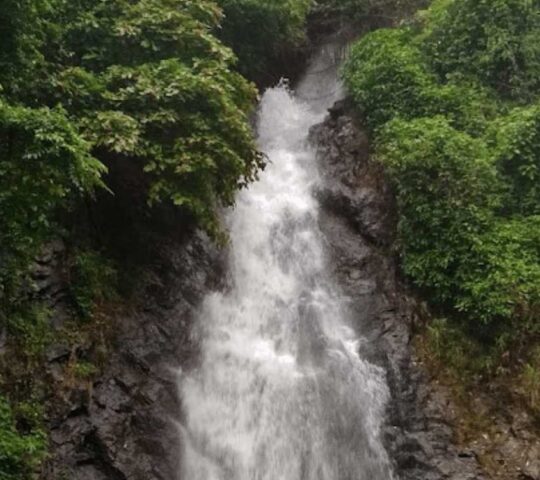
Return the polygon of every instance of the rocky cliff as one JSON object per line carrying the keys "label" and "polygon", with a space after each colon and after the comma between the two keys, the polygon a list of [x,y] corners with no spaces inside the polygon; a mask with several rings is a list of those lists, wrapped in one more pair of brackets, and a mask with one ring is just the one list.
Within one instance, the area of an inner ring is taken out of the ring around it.
{"label": "rocky cliff", "polygon": [[[51,454],[42,473],[42,479],[99,480],[172,480],[177,478],[178,465],[181,460],[177,423],[180,413],[176,380],[179,366],[185,366],[196,357],[196,347],[190,339],[190,327],[202,296],[210,289],[216,288],[221,276],[220,253],[204,235],[193,233],[188,239],[180,241],[162,238],[158,254],[144,272],[149,278],[140,292],[136,303],[108,320],[115,324],[103,372],[89,384],[73,385],[53,398],[54,405],[49,423],[51,447]],[[69,362],[70,352],[63,344],[49,347],[47,368],[58,385],[65,384],[65,365]],[[56,275],[62,256],[62,248],[55,248],[43,266],[43,276],[51,291],[63,292],[62,280]],[[58,294],[52,322],[58,321],[63,311],[61,294]],[[79,349],[91,349],[91,345],[80,344]]]}
{"label": "rocky cliff", "polygon": [[[475,452],[459,446],[455,438],[456,409],[445,394],[434,387],[424,368],[415,358],[411,341],[419,316],[419,306],[400,281],[398,264],[393,247],[396,219],[393,197],[380,166],[370,158],[369,138],[346,101],[333,107],[325,122],[312,130],[311,139],[319,152],[321,182],[316,193],[321,205],[320,222],[334,275],[350,299],[350,306],[359,329],[369,340],[361,347],[365,356],[386,369],[391,395],[384,439],[400,480],[459,480],[486,479]],[[199,303],[206,292],[220,287],[223,276],[223,253],[203,235],[194,232],[178,241],[166,235],[154,238],[160,245],[146,272],[147,277],[134,305],[116,315],[111,347],[102,373],[89,384],[71,387],[50,414],[51,456],[42,475],[44,480],[68,478],[72,480],[178,480],[178,465],[182,461],[177,424],[181,417],[176,381],[179,368],[188,368],[197,359],[197,348],[189,334]],[[42,283],[41,295],[49,297],[55,312],[54,321],[61,322],[63,313],[61,266],[63,246],[55,243],[41,260],[37,279]],[[54,377],[70,359],[70,352],[62,345],[53,345],[47,353],[49,374]],[[516,478],[537,478],[521,473]]]}
{"label": "rocky cliff", "polygon": [[369,138],[346,101],[336,105],[325,122],[313,129],[311,137],[319,152],[321,183],[318,194],[322,207],[320,222],[325,235],[331,264],[336,278],[351,300],[351,308],[357,321],[358,330],[368,337],[363,354],[386,369],[391,395],[386,429],[384,433],[386,445],[393,460],[398,477],[403,480],[468,480],[485,478],[474,454],[462,450],[455,444],[450,411],[446,399],[430,386],[429,380],[421,366],[415,361],[411,342],[413,329],[417,320],[418,305],[400,283],[398,266],[392,246],[394,240],[396,219],[393,197],[380,166],[370,158]]}

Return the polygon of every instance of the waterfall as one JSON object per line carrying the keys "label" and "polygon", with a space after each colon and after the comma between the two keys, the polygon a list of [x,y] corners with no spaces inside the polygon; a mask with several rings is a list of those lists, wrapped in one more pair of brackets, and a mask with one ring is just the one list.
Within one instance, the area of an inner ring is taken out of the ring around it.
{"label": "waterfall", "polygon": [[388,393],[383,370],[362,358],[363,338],[353,328],[347,308],[348,300],[331,279],[318,222],[318,205],[311,192],[318,181],[314,150],[307,142],[310,127],[322,121],[328,109],[342,94],[337,75],[339,44],[327,44],[315,57],[294,94],[284,83],[268,90],[261,100],[258,123],[259,146],[268,157],[269,163],[260,180],[238,195],[236,207],[227,214],[226,223],[230,234],[229,289],[209,294],[203,303],[195,332],[201,349],[198,365],[181,376],[180,391],[185,417],[181,429],[183,448],[180,480],[389,480],[393,478],[386,453],[381,443],[380,432]]}

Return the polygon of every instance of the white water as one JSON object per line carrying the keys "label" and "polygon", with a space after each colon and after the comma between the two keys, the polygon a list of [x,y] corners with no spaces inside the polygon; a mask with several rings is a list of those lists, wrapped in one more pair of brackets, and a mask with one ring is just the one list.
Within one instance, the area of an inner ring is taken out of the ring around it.
{"label": "white water", "polygon": [[360,353],[362,342],[350,326],[346,308],[347,300],[329,277],[317,219],[318,205],[312,195],[312,188],[317,180],[314,151],[306,144],[309,128],[323,120],[326,110],[341,95],[335,68],[336,48],[330,45],[316,58],[294,96],[284,85],[268,90],[261,101],[258,129],[260,146],[269,157],[270,163],[258,182],[239,195],[236,208],[229,213],[227,220],[231,235],[230,272],[230,289],[225,292],[208,294],[200,315],[198,332],[201,349],[200,365],[181,379],[181,395],[186,417],[182,429],[183,447],[181,480],[389,480],[393,478],[378,435],[388,394],[383,371],[363,360]]}

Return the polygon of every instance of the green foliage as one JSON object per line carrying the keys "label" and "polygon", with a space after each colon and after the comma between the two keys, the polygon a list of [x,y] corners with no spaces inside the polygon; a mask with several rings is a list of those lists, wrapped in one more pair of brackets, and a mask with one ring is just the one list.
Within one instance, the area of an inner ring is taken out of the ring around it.
{"label": "green foliage", "polygon": [[343,74],[347,86],[353,98],[364,115],[370,128],[374,129],[398,115],[404,118],[413,118],[425,115],[428,105],[425,91],[434,84],[434,78],[423,63],[421,53],[412,43],[412,32],[406,29],[381,29],[366,36],[353,46],[350,56],[344,67]]}
{"label": "green foliage", "polygon": [[[488,334],[497,336],[499,341],[505,342],[505,331],[515,336],[540,334],[540,324],[538,320],[540,313],[540,216],[530,216],[510,219],[498,219],[491,224],[488,231],[474,239],[469,257],[462,264],[459,276],[462,290],[456,304],[457,310],[489,327]],[[493,332],[494,327],[500,330]]]}
{"label": "green foliage", "polygon": [[249,78],[255,79],[267,72],[270,65],[286,52],[302,44],[305,39],[305,22],[312,0],[275,0],[270,2],[263,0],[217,0],[224,12],[224,20],[218,34],[221,39],[235,51],[239,59],[238,69]]}
{"label": "green foliage", "polygon": [[42,21],[43,17],[51,12],[52,3],[48,0],[3,0],[0,12],[0,84],[12,91],[22,91],[26,88],[26,84],[36,73],[43,74],[43,57],[40,51],[43,43],[46,27]]}
{"label": "green foliage", "polygon": [[422,52],[416,45],[415,33],[412,29],[402,29],[381,29],[366,36],[353,46],[350,56],[343,69],[344,80],[355,101],[367,120],[368,128],[375,129],[397,116],[407,119],[444,114],[455,127],[477,134],[485,128],[487,121],[497,113],[496,101],[489,92],[472,79],[461,79],[456,77],[446,84],[439,84],[435,76],[429,69]]}
{"label": "green foliage", "polygon": [[475,80],[456,77],[445,84],[434,83],[429,85],[423,93],[426,104],[426,115],[430,116],[437,115],[444,115],[448,121],[454,128],[466,132],[475,137],[483,134],[492,119],[496,117],[500,108],[499,103],[491,91],[481,86]]}
{"label": "green foliage", "polygon": [[13,283],[16,267],[23,265],[33,256],[52,229],[52,216],[58,208],[66,207],[73,196],[90,191],[100,183],[100,175],[103,171],[103,166],[88,154],[89,146],[80,136],[61,109],[32,109],[10,106],[0,99],[0,246],[0,284]]}
{"label": "green foliage", "polygon": [[417,286],[428,294],[433,304],[450,316],[456,323],[453,328],[489,347],[486,354],[501,355],[503,349],[540,335],[540,222],[540,173],[539,108],[537,103],[517,108],[508,98],[525,102],[537,93],[539,52],[538,20],[540,5],[526,0],[436,0],[429,9],[419,15],[420,23],[413,28],[376,31],[357,42],[344,69],[345,84],[375,135],[378,157],[385,166],[395,191],[399,209],[399,237],[404,271]]}
{"label": "green foliage", "polygon": [[419,8],[426,4],[427,0],[315,0],[313,10],[316,13],[340,18],[347,22],[356,22],[360,25],[370,27],[370,21],[376,25],[382,23],[388,24],[393,21],[402,20]]}
{"label": "green foliage", "polygon": [[151,203],[170,202],[190,212],[209,231],[216,232],[218,228],[215,212],[218,206],[232,204],[236,190],[254,178],[262,163],[262,158],[255,146],[247,118],[256,97],[255,89],[232,69],[235,56],[211,34],[219,26],[220,12],[213,3],[184,0],[146,0],[138,2],[89,2],[75,8],[70,3],[64,6],[67,27],[61,39],[65,53],[65,67],[54,73],[55,83],[52,93],[75,118],[103,162],[115,155],[130,157],[139,164],[151,183],[148,198]]}
{"label": "green foliage", "polygon": [[78,360],[73,366],[73,372],[76,378],[82,380],[88,380],[93,378],[100,370],[92,363],[87,361]]}
{"label": "green foliage", "polygon": [[117,273],[114,267],[101,255],[92,251],[83,251],[76,254],[71,271],[70,282],[70,287],[76,307],[78,315],[83,319],[89,320],[95,312],[96,308],[104,302],[114,300],[117,294]]}
{"label": "green foliage", "polygon": [[14,306],[8,314],[6,323],[8,331],[15,339],[17,344],[20,356],[26,357],[27,363],[35,363],[39,361],[47,346],[53,338],[53,333],[50,324],[50,311],[42,305],[36,303],[22,306],[18,305]]}
{"label": "green foliage", "polygon": [[399,232],[402,244],[403,266],[406,273],[412,277],[418,286],[429,290],[435,300],[442,304],[451,301],[459,290],[462,280],[458,274],[461,265],[467,260],[474,239],[486,230],[492,219],[492,211],[499,203],[499,184],[495,167],[490,160],[486,146],[482,141],[452,128],[442,116],[408,121],[397,119],[389,122],[381,132],[379,139],[378,158],[383,162],[394,185],[400,213]]}
{"label": "green foliage", "polygon": [[0,18],[1,34],[0,64],[4,67],[0,73],[0,191],[0,232],[1,239],[0,270],[11,273],[5,262],[17,261],[24,266],[51,230],[56,213],[65,209],[74,193],[89,194],[98,184],[108,162],[117,156],[127,157],[140,166],[141,176],[147,179],[149,203],[170,202],[188,212],[211,233],[219,232],[216,208],[233,203],[235,191],[254,178],[263,160],[255,145],[248,120],[256,95],[255,88],[233,70],[235,59],[233,53],[219,42],[212,32],[217,30],[222,17],[219,8],[210,1],[173,0],[107,1],[102,2],[55,0],[7,2]]}
{"label": "green foliage", "polygon": [[540,7],[536,1],[526,0],[437,0],[427,13],[423,15],[426,25],[422,35],[426,56],[442,79],[456,71],[471,73],[476,76],[484,83],[496,89],[503,95],[526,100],[538,93],[540,86]]}
{"label": "green foliage", "polygon": [[428,293],[433,304],[459,312],[461,319],[471,321],[466,329],[480,339],[507,343],[518,336],[540,333],[538,318],[540,311],[540,217],[534,216],[503,219],[495,217],[505,193],[505,183],[497,171],[493,157],[485,142],[453,129],[443,117],[435,117],[410,121],[396,120],[388,123],[380,133],[378,157],[384,164],[394,186],[400,212],[399,233],[404,272],[422,289]]}
{"label": "green foliage", "polygon": [[534,104],[530,106],[514,109],[507,115],[502,116],[494,122],[489,131],[488,137],[494,148],[494,154],[501,172],[509,186],[510,194],[505,206],[506,213],[516,213],[524,215],[540,215],[540,104]]}
{"label": "green foliage", "polygon": [[[36,424],[35,408],[25,405],[20,405],[18,415],[13,410],[9,403],[4,397],[0,396],[0,480],[30,480],[34,478],[35,471],[46,454],[46,437]],[[21,430],[24,425],[24,431]]]}

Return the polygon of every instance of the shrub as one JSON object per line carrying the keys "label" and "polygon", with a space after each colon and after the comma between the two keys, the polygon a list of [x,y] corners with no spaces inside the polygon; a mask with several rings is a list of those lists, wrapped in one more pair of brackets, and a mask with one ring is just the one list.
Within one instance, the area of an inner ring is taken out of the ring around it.
{"label": "shrub", "polygon": [[437,73],[443,78],[455,72],[469,73],[475,75],[484,83],[496,89],[506,96],[527,100],[537,93],[540,87],[540,8],[537,2],[526,0],[437,0],[424,16],[425,24],[423,35],[423,45],[426,52],[426,57]]}
{"label": "shrub", "polygon": [[220,38],[235,51],[239,59],[238,69],[249,78],[257,79],[270,68],[272,63],[279,59],[285,52],[301,45],[305,39],[305,22],[312,0],[275,0],[271,2],[263,0],[218,0],[219,5],[223,8],[224,18],[221,28],[217,32]]}
{"label": "shrub", "polygon": [[34,476],[34,471],[44,457],[46,452],[46,441],[45,436],[41,430],[31,423],[28,426],[28,431],[24,432],[19,431],[13,409],[5,398],[0,395],[0,480],[31,480]]}
{"label": "shrub", "polygon": [[487,122],[495,116],[498,110],[497,102],[489,91],[478,84],[474,79],[455,76],[446,84],[440,84],[428,68],[422,52],[415,46],[416,42],[413,30],[403,28],[382,30],[371,33],[355,44],[343,71],[344,80],[355,102],[366,118],[369,128],[375,129],[395,117],[410,119],[426,116],[445,115],[454,128],[467,131],[474,135],[480,135],[486,127]]}
{"label": "shrub", "polygon": [[429,116],[442,115],[447,119],[451,126],[458,130],[466,132],[475,137],[483,135],[491,120],[497,116],[500,108],[496,99],[492,92],[480,85],[472,79],[456,77],[445,84],[434,83],[429,85],[423,93],[426,104],[426,111]]}
{"label": "shrub", "polygon": [[430,292],[436,302],[443,305],[452,304],[461,289],[461,280],[458,275],[463,262],[467,261],[477,236],[486,231],[492,221],[494,207],[499,205],[501,188],[495,167],[490,159],[488,150],[483,141],[456,130],[442,116],[408,121],[397,119],[388,123],[381,132],[378,142],[377,156],[385,166],[395,190],[400,215],[399,228],[404,270],[418,286]]}
{"label": "shrub", "polygon": [[4,290],[4,296],[8,295],[9,286],[16,283],[17,273],[37,252],[38,248],[54,228],[54,215],[58,209],[67,207],[74,196],[88,193],[101,184],[100,177],[105,168],[89,154],[89,144],[83,140],[62,109],[31,109],[9,105],[0,98],[0,284]]}
{"label": "shrub", "polygon": [[502,341],[506,333],[510,333],[510,339],[520,339],[540,332],[538,320],[540,313],[540,216],[532,216],[527,218],[499,219],[494,222],[489,230],[475,239],[471,246],[470,256],[463,263],[457,276],[460,282],[461,292],[456,301],[456,308],[471,318],[484,324],[488,329],[480,327],[476,331],[487,332],[483,335],[491,339],[499,337]]}
{"label": "shrub", "polygon": [[354,45],[343,70],[344,80],[354,100],[366,119],[369,128],[375,129],[395,117],[410,118],[420,117],[427,113],[428,105],[425,91],[434,84],[434,79],[425,66],[420,51],[411,44],[412,32],[405,29],[382,29],[367,35]]}
{"label": "shrub", "polygon": [[540,216],[508,219],[497,218],[495,214],[503,197],[504,184],[499,177],[490,151],[482,140],[473,138],[452,128],[443,117],[409,121],[395,120],[387,124],[379,138],[378,158],[383,162],[395,188],[400,216],[399,231],[404,270],[415,284],[429,293],[434,303],[460,313],[461,318],[472,322],[467,330],[486,342],[503,341],[509,331],[513,339],[520,338],[523,334],[540,333],[537,319],[540,312]]}
{"label": "shrub", "polygon": [[530,106],[514,109],[507,115],[499,117],[492,125],[488,133],[488,138],[494,148],[494,153],[500,171],[504,177],[510,193],[504,208],[505,214],[540,215],[540,104],[534,104]]}

